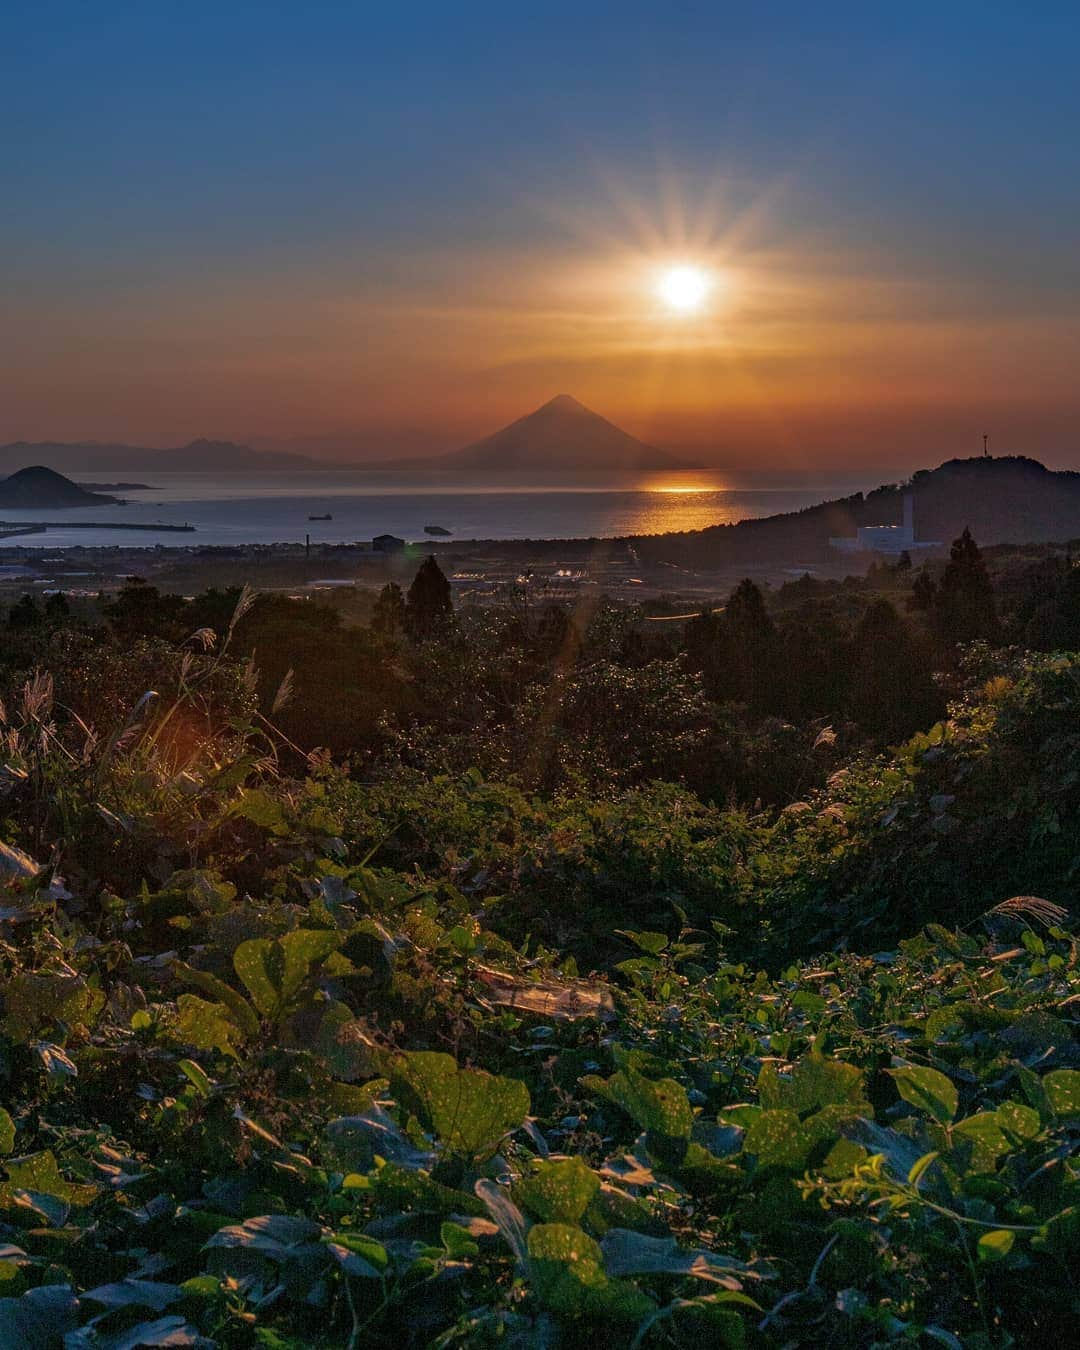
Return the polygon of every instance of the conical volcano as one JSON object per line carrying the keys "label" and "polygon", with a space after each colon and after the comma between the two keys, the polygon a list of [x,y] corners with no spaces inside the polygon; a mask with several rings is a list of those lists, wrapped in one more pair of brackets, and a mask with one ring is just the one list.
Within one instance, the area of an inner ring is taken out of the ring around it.
{"label": "conical volcano", "polygon": [[533,471],[572,470],[584,473],[595,471],[677,469],[692,467],[671,454],[636,439],[567,394],[560,394],[539,408],[480,441],[430,462],[440,468],[495,471]]}

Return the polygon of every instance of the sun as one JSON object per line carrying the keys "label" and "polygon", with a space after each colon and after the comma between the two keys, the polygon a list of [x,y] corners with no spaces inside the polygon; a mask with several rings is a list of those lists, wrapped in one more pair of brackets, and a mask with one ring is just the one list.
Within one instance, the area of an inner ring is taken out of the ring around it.
{"label": "sun", "polygon": [[713,286],[713,279],[708,269],[690,264],[679,264],[666,267],[659,274],[656,287],[659,298],[674,312],[687,315],[699,312],[704,308]]}

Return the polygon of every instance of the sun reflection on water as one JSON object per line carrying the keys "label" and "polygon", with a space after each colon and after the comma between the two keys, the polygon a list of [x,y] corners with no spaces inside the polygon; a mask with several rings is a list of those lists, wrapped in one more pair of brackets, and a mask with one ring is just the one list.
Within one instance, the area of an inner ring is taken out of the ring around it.
{"label": "sun reflection on water", "polygon": [[730,512],[726,507],[727,486],[717,478],[691,473],[652,477],[636,484],[641,503],[639,529],[645,533],[659,533],[697,528],[722,521]]}

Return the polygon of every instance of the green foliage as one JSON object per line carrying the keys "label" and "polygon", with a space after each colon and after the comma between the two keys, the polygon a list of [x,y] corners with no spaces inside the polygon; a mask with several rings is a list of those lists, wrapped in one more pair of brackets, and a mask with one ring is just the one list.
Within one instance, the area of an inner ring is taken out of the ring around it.
{"label": "green foliage", "polygon": [[531,1287],[542,1304],[564,1317],[636,1322],[648,1314],[654,1306],[651,1300],[633,1285],[612,1279],[605,1273],[601,1246],[580,1228],[560,1223],[544,1223],[532,1228],[527,1236]]}
{"label": "green foliage", "polygon": [[531,1171],[515,1187],[515,1200],[541,1223],[575,1224],[580,1222],[601,1188],[600,1178],[578,1156],[554,1161],[536,1160]]}
{"label": "green foliage", "polygon": [[[257,715],[218,647],[169,663],[155,646],[161,696],[127,704],[92,736],[43,676],[5,694],[0,919],[0,1344],[80,1347],[179,1344],[248,1348],[430,1345],[797,1346],[1069,1344],[1080,1309],[1070,1266],[1079,1238],[1080,950],[1060,901],[1076,880],[1078,675],[1075,657],[971,657],[970,687],[948,719],[885,756],[847,759],[828,784],[778,813],[706,804],[678,782],[548,795],[477,774],[348,776],[319,759],[307,765]],[[642,652],[588,690],[586,675],[565,682],[564,728],[581,726],[623,784],[662,760],[659,738],[644,759],[601,705],[611,696],[628,718],[675,668]],[[698,744],[700,704],[675,687],[663,707],[679,753]],[[174,622],[174,608],[139,592],[115,612],[117,626]],[[781,630],[745,588],[735,615],[764,652]],[[628,639],[610,616],[586,639],[608,655]],[[126,650],[114,694],[144,670]],[[434,664],[459,630],[429,645]]]}
{"label": "green foliage", "polygon": [[946,1075],[932,1068],[924,1066],[907,1066],[891,1071],[902,1098],[925,1111],[941,1124],[949,1125],[955,1117],[959,1099],[957,1089]]}
{"label": "green foliage", "polygon": [[668,1137],[685,1139],[689,1138],[693,1122],[693,1113],[685,1090],[680,1084],[669,1078],[654,1080],[648,1079],[629,1064],[606,1081],[591,1076],[582,1081],[584,1086],[608,1099],[623,1109],[637,1125],[646,1130]]}
{"label": "green foliage", "polygon": [[301,930],[286,933],[279,939],[252,939],[240,944],[233,956],[233,965],[261,1016],[276,1023],[293,1007],[297,997],[314,968],[340,945],[341,939],[337,932],[330,930]]}
{"label": "green foliage", "polygon": [[869,1108],[863,1089],[863,1073],[855,1066],[817,1056],[811,1056],[798,1061],[787,1074],[782,1074],[774,1065],[768,1064],[763,1067],[757,1086],[760,1103],[767,1109],[786,1109],[804,1117],[825,1107],[848,1107],[854,1115],[865,1114]]}
{"label": "green foliage", "polygon": [[201,1050],[215,1050],[233,1058],[238,1057],[238,1044],[239,1030],[224,1004],[210,1003],[194,995],[182,994],[178,1000],[178,1017],[176,1027],[178,1038],[183,1042]]}
{"label": "green foliage", "polygon": [[471,1158],[483,1157],[492,1153],[506,1133],[522,1124],[529,1109],[529,1093],[525,1083],[492,1075],[486,1071],[458,1067],[452,1056],[433,1052],[409,1052],[395,1064],[394,1079],[417,1105],[425,1124],[448,1151]]}

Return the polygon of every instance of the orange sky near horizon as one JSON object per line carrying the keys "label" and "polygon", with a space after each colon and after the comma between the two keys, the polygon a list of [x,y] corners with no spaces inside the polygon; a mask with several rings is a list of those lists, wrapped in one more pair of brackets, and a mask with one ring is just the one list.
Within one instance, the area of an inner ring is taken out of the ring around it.
{"label": "orange sky near horizon", "polygon": [[[874,275],[872,261],[746,248],[657,247],[597,251],[578,247],[555,253],[459,251],[412,256],[408,275],[363,276],[344,288],[335,269],[298,276],[232,275],[195,291],[153,279],[120,293],[109,306],[36,301],[16,318],[19,339],[7,353],[0,439],[114,440],[151,445],[179,444],[199,435],[305,448],[329,460],[367,460],[450,451],[566,391],[641,438],[720,469],[840,469],[865,459],[890,464],[979,451],[984,430],[998,450],[1069,460],[1080,399],[1074,374],[1080,347],[1072,316],[1026,313],[1022,304],[988,313],[978,291],[959,282]],[[717,282],[702,314],[675,315],[655,295],[662,267],[677,258],[710,267]]]}

